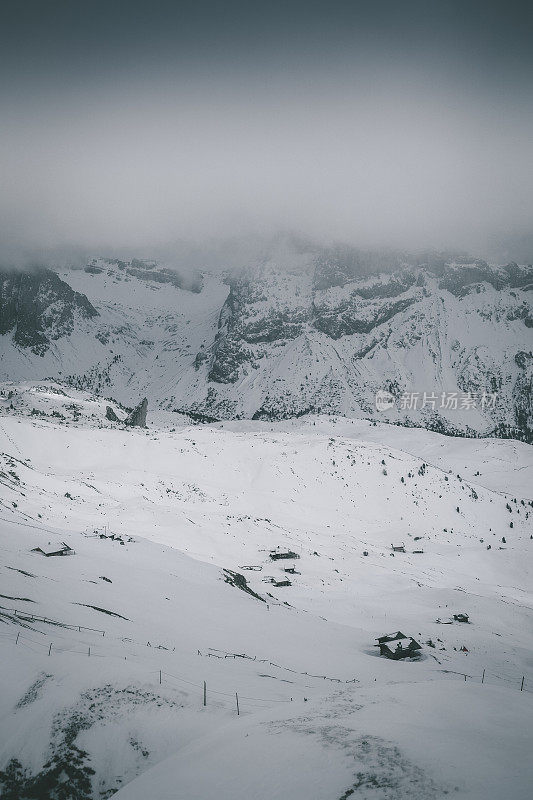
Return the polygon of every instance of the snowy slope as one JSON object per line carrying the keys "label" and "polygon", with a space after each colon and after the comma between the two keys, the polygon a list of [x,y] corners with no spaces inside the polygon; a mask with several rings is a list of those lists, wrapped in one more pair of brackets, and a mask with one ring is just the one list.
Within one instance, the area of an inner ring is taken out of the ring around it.
{"label": "snowy slope", "polygon": [[[6,667],[0,711],[0,771],[16,756],[35,781],[78,760],[79,770],[70,778],[80,797],[104,797],[122,787],[123,798],[326,798],[406,798],[410,797],[527,798],[533,776],[526,755],[531,747],[533,510],[530,486],[523,480],[533,466],[528,445],[495,440],[460,440],[433,433],[336,418],[280,422],[232,422],[190,427],[178,416],[159,411],[144,431],[104,421],[106,401],[55,383],[5,385],[0,431],[1,473],[0,546],[2,550],[0,645]],[[421,661],[393,662],[376,656],[374,637],[398,628],[423,644]],[[77,553],[63,558],[45,558],[31,548],[65,540]],[[298,559],[271,561],[269,550],[291,548]],[[445,624],[456,611],[470,614],[471,624]],[[244,576],[255,596],[237,589],[234,572]],[[391,554],[391,544],[405,542],[406,553]],[[292,585],[277,587],[268,580],[288,578]],[[203,681],[207,683],[207,705],[203,707]]]}
{"label": "snowy slope", "polygon": [[[451,681],[446,684],[420,683],[362,691],[340,691],[290,715],[262,715],[262,719],[243,724],[236,720],[205,739],[192,743],[123,789],[116,800],[141,800],[148,796],[164,800],[219,800],[230,797],[240,800],[251,798],[303,798],[313,800],[354,798],[400,800],[454,796],[498,800],[503,797],[529,798],[531,776],[517,765],[528,761],[531,736],[522,698],[507,691]],[[513,755],[502,769],[502,750]]]}

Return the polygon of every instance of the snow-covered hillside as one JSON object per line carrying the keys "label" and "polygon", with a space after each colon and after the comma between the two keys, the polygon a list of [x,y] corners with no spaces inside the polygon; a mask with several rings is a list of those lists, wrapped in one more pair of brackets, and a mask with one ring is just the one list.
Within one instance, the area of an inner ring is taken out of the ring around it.
{"label": "snow-covered hillside", "polygon": [[[0,645],[5,666],[0,714],[0,768],[6,792],[6,769],[20,795],[51,792],[68,774],[71,798],[102,798],[122,787],[119,798],[238,799],[442,798],[449,794],[474,800],[525,800],[530,796],[533,695],[531,447],[517,442],[450,438],[426,431],[326,416],[284,421],[233,421],[190,427],[186,418],[160,409],[148,417],[148,429],[129,429],[105,419],[107,401],[63,384],[40,382],[2,385],[0,546],[1,550]],[[396,662],[377,656],[374,638],[398,629],[422,644],[421,658]],[[60,547],[65,541],[76,553],[49,559],[33,548]],[[458,612],[470,614],[470,623],[451,621]],[[289,559],[271,559],[271,552],[293,552]],[[391,545],[405,544],[405,552],[392,552]]]}
{"label": "snow-covered hillside", "polygon": [[[4,273],[0,298],[5,320],[0,331],[0,378],[17,380],[55,378],[112,397],[130,407],[143,395],[165,410],[193,411],[217,419],[284,419],[319,413],[376,419],[445,432],[505,436],[531,441],[533,436],[533,312],[530,299],[533,282],[533,268],[524,266],[490,267],[482,261],[459,262],[449,258],[378,257],[345,248],[322,248],[285,242],[270,249],[244,269],[225,275],[214,273],[195,274],[187,278],[153,262],[95,259],[83,269],[67,269],[22,281],[19,273]],[[384,391],[388,402],[377,412],[375,396]],[[33,309],[32,324],[28,324],[28,309]]]}

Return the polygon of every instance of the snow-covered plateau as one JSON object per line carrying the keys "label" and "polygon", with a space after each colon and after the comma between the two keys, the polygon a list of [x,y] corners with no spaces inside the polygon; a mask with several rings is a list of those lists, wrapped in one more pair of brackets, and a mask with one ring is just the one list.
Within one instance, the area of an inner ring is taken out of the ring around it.
{"label": "snow-covered plateau", "polygon": [[[63,380],[42,380],[56,363],[64,373],[84,370],[120,337],[120,353],[152,352],[157,400],[171,395],[163,380],[169,358],[179,367],[200,352],[206,336],[205,313],[209,298],[211,334],[216,337],[224,286],[214,278],[198,292],[173,286],[154,292],[172,320],[170,291],[188,295],[188,337],[168,330],[166,318],[151,318],[158,351],[140,343],[131,322],[133,311],[113,299],[114,279],[107,275],[99,300],[89,293],[58,317],[70,332],[37,345],[9,343],[1,361],[10,378],[0,385],[0,634],[2,690],[0,700],[0,790],[6,799],[139,800],[433,800],[451,796],[468,800],[529,800],[533,783],[533,457],[530,445],[511,439],[453,436],[366,419],[316,413],[290,419],[227,419],[199,424],[170,410],[174,403],[149,404],[147,429],[108,420],[108,405],[119,420],[147,385],[142,367],[126,381],[101,387],[114,401]],[[414,658],[395,660],[380,656],[376,638],[397,630],[422,645]],[[524,321],[505,323],[505,337],[490,343],[493,354],[521,332]],[[112,320],[117,329],[104,345],[87,326]],[[103,277],[82,271],[70,275],[73,289],[85,295],[86,283]],[[138,293],[153,292],[132,275]],[[194,398],[195,377],[186,388]],[[250,377],[239,377],[239,392]]]}

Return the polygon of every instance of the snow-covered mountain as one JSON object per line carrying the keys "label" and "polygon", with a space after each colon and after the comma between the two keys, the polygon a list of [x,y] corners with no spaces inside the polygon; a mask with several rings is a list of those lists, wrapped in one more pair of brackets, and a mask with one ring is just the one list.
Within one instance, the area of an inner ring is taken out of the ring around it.
{"label": "snow-covered mountain", "polygon": [[[41,379],[49,376],[112,397],[130,407],[143,394],[162,409],[186,411],[217,419],[281,419],[319,413],[372,418],[454,433],[511,436],[531,442],[533,435],[533,311],[532,307],[533,269],[529,266],[492,267],[479,260],[427,256],[417,259],[401,254],[375,254],[339,247],[326,249],[284,240],[243,268],[230,272],[180,273],[151,261],[94,259],[84,269],[4,274],[0,299],[2,313],[0,375],[3,379]],[[384,392],[380,411],[376,410],[376,392]]]}

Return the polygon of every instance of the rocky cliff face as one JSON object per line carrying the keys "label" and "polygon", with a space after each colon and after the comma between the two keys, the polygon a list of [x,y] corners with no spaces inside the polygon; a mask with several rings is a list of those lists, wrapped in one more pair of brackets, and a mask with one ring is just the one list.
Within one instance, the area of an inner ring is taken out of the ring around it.
{"label": "rocky cliff face", "polygon": [[[297,248],[268,255],[230,277],[205,274],[192,290],[145,276],[168,274],[151,262],[94,261],[85,269],[59,275],[49,272],[4,275],[1,298],[5,356],[0,355],[0,371],[5,377],[34,378],[53,376],[131,404],[133,397],[149,393],[157,407],[189,411],[201,418],[248,418],[281,419],[316,413],[364,416],[405,425],[422,425],[442,432],[510,436],[533,441],[533,268],[525,266],[492,267],[481,261],[442,256],[416,259],[400,254],[371,254],[345,248]],[[386,392],[387,402],[377,410],[375,399],[377,392]]]}
{"label": "rocky cliff face", "polygon": [[[453,433],[484,430],[531,440],[533,427],[531,346],[533,342],[531,297],[533,270],[512,264],[495,270],[483,262],[404,264],[391,272],[355,276],[353,262],[343,265],[337,254],[316,257],[302,269],[287,270],[273,263],[248,271],[231,281],[228,298],[220,314],[219,327],[209,355],[205,351],[198,355],[195,368],[206,371],[207,393],[197,407],[222,417],[237,416],[278,419],[309,413],[365,414],[405,424],[418,424]],[[391,394],[393,405],[377,414],[374,397],[380,389]]]}
{"label": "rocky cliff face", "polygon": [[40,269],[29,272],[11,271],[0,271],[0,334],[12,333],[14,344],[24,348],[29,348],[35,355],[42,355],[48,350],[51,341],[70,335],[73,331],[77,319],[88,319],[98,316],[98,312],[85,296],[76,292],[55,273],[46,269]]}
{"label": "rocky cliff face", "polygon": [[128,262],[118,259],[110,259],[98,258],[93,260],[83,269],[87,274],[98,275],[105,273],[112,276],[117,274],[126,279],[133,277],[148,283],[167,284],[183,290],[198,293],[202,291],[203,285],[203,277],[199,272],[195,271],[190,274],[184,275],[177,271],[159,265],[156,261],[134,258]]}

